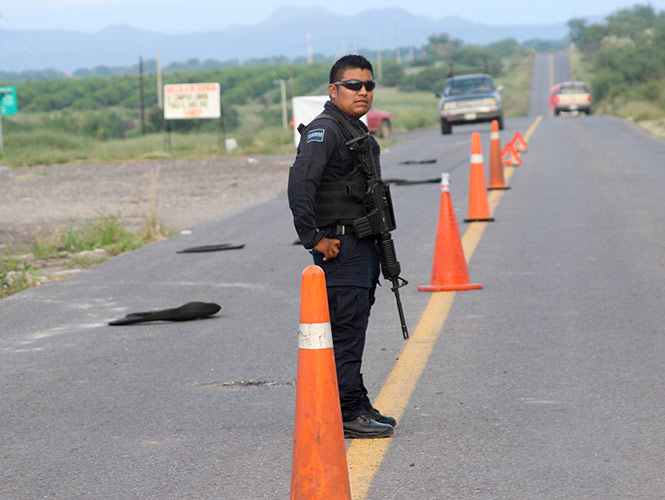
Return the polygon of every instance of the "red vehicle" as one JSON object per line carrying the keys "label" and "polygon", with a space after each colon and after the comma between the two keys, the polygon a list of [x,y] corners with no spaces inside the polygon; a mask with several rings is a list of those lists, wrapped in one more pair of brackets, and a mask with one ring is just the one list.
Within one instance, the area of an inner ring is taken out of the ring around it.
{"label": "red vehicle", "polygon": [[558,93],[560,86],[560,84],[555,84],[551,89],[550,93],[549,106],[553,111],[556,106],[556,94]]}
{"label": "red vehicle", "polygon": [[381,138],[386,138],[390,136],[392,128],[392,116],[389,112],[372,109],[366,114],[369,132],[376,135]]}

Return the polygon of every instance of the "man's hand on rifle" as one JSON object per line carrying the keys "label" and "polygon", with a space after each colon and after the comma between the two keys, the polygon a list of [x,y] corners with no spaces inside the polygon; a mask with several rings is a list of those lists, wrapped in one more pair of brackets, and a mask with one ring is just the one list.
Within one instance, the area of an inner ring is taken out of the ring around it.
{"label": "man's hand on rifle", "polygon": [[331,260],[335,258],[339,255],[339,248],[341,244],[340,240],[336,239],[331,239],[324,237],[313,247],[314,250],[319,252],[324,255],[323,261]]}

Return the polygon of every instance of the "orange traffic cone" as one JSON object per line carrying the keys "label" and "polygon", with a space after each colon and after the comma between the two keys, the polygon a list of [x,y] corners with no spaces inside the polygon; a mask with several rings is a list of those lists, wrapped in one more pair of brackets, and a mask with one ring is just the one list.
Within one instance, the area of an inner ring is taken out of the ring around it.
{"label": "orange traffic cone", "polygon": [[507,143],[503,150],[501,154],[502,162],[505,166],[513,166],[522,165],[522,161],[517,151],[514,146],[512,141]]}
{"label": "orange traffic cone", "polygon": [[441,197],[438,226],[435,244],[433,264],[430,285],[417,287],[419,291],[449,291],[478,289],[482,288],[481,284],[470,284],[467,268],[449,188],[449,174],[443,172],[441,184]]}
{"label": "orange traffic cone", "polygon": [[518,153],[522,153],[522,152],[527,150],[528,149],[528,145],[524,139],[519,131],[517,131],[513,138],[512,142],[515,149]]}
{"label": "orange traffic cone", "polygon": [[470,177],[468,212],[468,217],[464,219],[465,222],[486,221],[493,221],[494,219],[490,217],[488,197],[487,196],[487,187],[485,179],[484,162],[482,152],[480,134],[475,131],[472,135],[470,167],[471,168]]}
{"label": "orange traffic cone", "polygon": [[503,164],[501,158],[501,152],[499,128],[498,121],[494,119],[491,124],[490,149],[490,159],[489,190],[502,189],[503,191],[511,188],[505,185]]}
{"label": "orange traffic cone", "polygon": [[302,279],[297,382],[291,489],[291,500],[314,500],[335,499],[350,500],[351,498],[339,396],[324,272],[320,267],[312,265],[303,270]]}

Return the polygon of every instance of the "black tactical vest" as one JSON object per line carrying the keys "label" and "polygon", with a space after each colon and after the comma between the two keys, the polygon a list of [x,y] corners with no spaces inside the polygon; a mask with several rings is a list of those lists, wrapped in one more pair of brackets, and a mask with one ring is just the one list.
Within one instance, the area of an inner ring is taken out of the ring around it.
{"label": "black tactical vest", "polygon": [[317,227],[326,227],[335,224],[349,224],[354,220],[366,214],[361,201],[350,196],[349,193],[358,191],[362,193],[366,192],[366,182],[365,175],[362,170],[356,166],[353,171],[342,178],[334,180],[322,180],[316,195],[315,204],[315,212]]}
{"label": "black tactical vest", "polygon": [[[367,191],[367,175],[363,166],[354,157],[354,169],[342,178],[334,180],[328,179],[322,179],[315,200],[315,214],[317,227],[326,227],[336,224],[349,224],[353,221],[365,215],[365,209],[362,202],[362,195]],[[346,123],[344,118],[340,116],[335,116],[335,111],[327,109],[316,118],[327,118],[337,123],[347,141],[360,135],[350,124]],[[379,158],[375,158],[377,166]]]}

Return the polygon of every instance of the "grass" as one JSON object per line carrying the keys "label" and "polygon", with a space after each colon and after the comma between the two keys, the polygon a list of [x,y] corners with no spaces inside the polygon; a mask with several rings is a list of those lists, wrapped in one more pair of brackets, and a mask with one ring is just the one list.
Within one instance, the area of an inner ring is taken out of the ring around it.
{"label": "grass", "polygon": [[429,92],[400,92],[397,88],[383,87],[378,87],[374,99],[374,108],[384,110],[390,112],[393,118],[393,131],[407,131],[437,125],[439,120],[438,109],[438,100],[434,94]]}
{"label": "grass", "polygon": [[654,120],[647,120],[639,122],[639,125],[644,128],[653,135],[665,139],[665,118]]}
{"label": "grass", "polygon": [[504,89],[501,94],[504,110],[504,116],[508,118],[527,115],[531,87],[531,83],[535,54],[531,54],[529,57],[511,58],[505,61],[502,75],[495,80],[497,86],[503,85]]}
{"label": "grass", "polygon": [[[223,137],[216,133],[171,133],[169,137],[170,146],[166,146],[167,140],[163,134],[150,134],[140,137],[102,141],[78,137],[72,134],[49,131],[23,132],[8,134],[5,138],[5,153],[1,164],[15,167],[59,164],[83,162],[92,163],[154,159],[186,159],[208,157],[230,154],[236,155],[251,154],[267,154],[281,152],[286,145],[292,144],[292,132],[272,125],[255,131],[246,126],[226,135],[237,140],[239,147],[231,153],[227,153],[224,148]],[[29,136],[32,140],[28,145],[26,140]]]}
{"label": "grass", "polygon": [[30,249],[34,257],[38,259],[54,258],[98,249],[105,249],[109,255],[115,255],[138,248],[148,240],[154,237],[151,230],[150,236],[146,237],[147,232],[142,234],[136,234],[124,228],[116,217],[99,217],[92,220],[72,225],[47,237],[36,239]]}
{"label": "grass", "polygon": [[157,218],[156,213],[152,212],[143,231],[133,232],[125,228],[116,217],[98,217],[92,220],[80,222],[58,230],[48,236],[36,238],[29,246],[29,254],[19,250],[19,255],[6,255],[0,258],[0,298],[16,293],[46,281],[49,277],[39,276],[42,268],[48,267],[52,261],[57,260],[61,266],[68,268],[85,268],[102,262],[110,257],[136,249],[146,244],[160,239],[166,235]]}
{"label": "grass", "polygon": [[29,288],[36,283],[36,274],[33,266],[24,261],[20,263],[10,257],[0,258],[0,298],[2,298]]}
{"label": "grass", "polygon": [[[600,114],[608,114],[635,122],[654,136],[665,139],[665,105],[665,80],[660,84],[656,84],[656,95],[649,99],[635,96],[635,89],[630,93],[621,94],[605,100],[594,103],[594,112]],[[572,78],[592,83],[594,76],[592,63],[582,58],[580,52],[571,47],[566,52],[570,60]]]}

